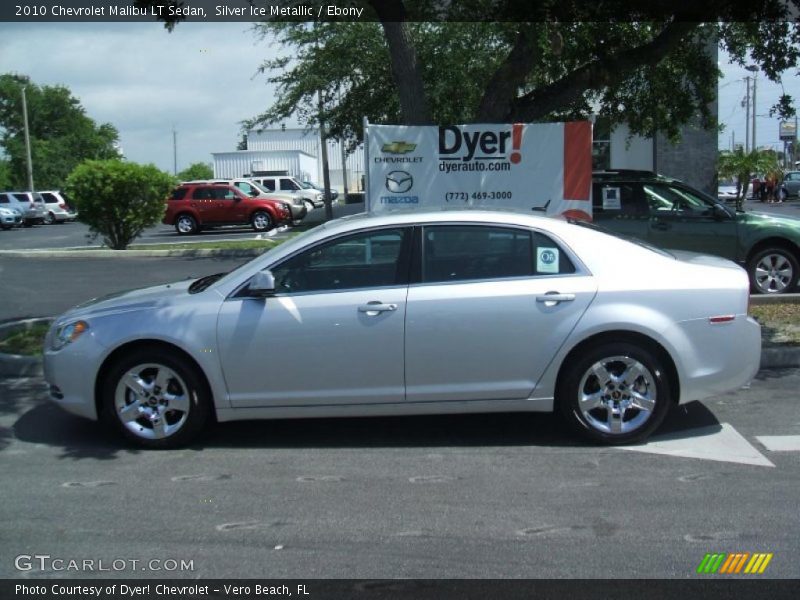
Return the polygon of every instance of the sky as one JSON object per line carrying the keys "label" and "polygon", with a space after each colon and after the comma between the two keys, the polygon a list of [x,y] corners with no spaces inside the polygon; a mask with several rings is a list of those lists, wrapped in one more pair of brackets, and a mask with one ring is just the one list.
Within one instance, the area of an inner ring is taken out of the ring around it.
{"label": "sky", "polygon": [[[67,85],[95,121],[112,123],[119,130],[121,143],[126,159],[142,163],[152,162],[165,171],[173,171],[173,127],[176,132],[178,171],[195,162],[211,162],[211,153],[234,150],[240,136],[240,122],[266,110],[274,100],[275,89],[258,70],[262,62],[283,52],[276,42],[258,38],[248,23],[182,23],[170,34],[159,23],[1,23],[0,28],[0,73],[13,72],[29,75],[36,84]],[[726,125],[719,137],[719,148],[730,148],[732,133],[738,143],[745,141],[745,109],[740,105],[745,93],[744,76],[752,74],[740,67],[729,65],[726,54],[720,52],[720,68],[725,74],[719,85],[719,120]],[[768,110],[782,92],[781,86],[759,76],[757,102],[757,145],[779,147],[777,119],[768,116]],[[800,80],[795,73],[785,73],[782,87],[800,104]],[[297,126],[297,122],[286,122],[289,127]]]}

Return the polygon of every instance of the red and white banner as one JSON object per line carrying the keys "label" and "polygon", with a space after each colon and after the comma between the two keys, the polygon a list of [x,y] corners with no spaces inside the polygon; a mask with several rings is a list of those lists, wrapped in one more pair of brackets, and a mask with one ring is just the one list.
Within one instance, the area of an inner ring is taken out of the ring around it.
{"label": "red and white banner", "polygon": [[413,126],[369,125],[365,128],[366,168],[368,175],[368,210],[376,212],[399,208],[430,209],[445,206],[472,206],[512,208],[529,214],[533,211],[591,221],[592,127],[590,121],[540,124],[476,124],[452,126]]}

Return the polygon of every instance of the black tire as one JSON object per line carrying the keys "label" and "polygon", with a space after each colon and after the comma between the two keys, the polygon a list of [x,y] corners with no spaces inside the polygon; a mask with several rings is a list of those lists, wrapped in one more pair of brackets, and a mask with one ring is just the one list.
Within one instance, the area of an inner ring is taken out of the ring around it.
{"label": "black tire", "polygon": [[52,212],[48,212],[44,218],[43,224],[51,225],[56,222],[54,214]]}
{"label": "black tire", "polygon": [[[181,355],[157,347],[137,349],[117,360],[104,375],[101,386],[100,411],[101,420],[132,443],[148,449],[166,449],[184,446],[196,438],[208,423],[212,413],[212,399],[207,384],[195,365]],[[140,391],[150,390],[138,396],[130,385],[133,380],[128,376],[132,372],[138,373],[140,380],[155,387],[140,387]],[[159,390],[157,377],[161,373],[167,382],[166,390]],[[121,415],[122,407],[130,409],[132,418],[124,422]],[[163,411],[161,418],[151,418],[154,412]],[[180,409],[170,410],[170,406],[177,406],[180,398]],[[163,431],[158,428],[156,423],[163,423]],[[136,406],[141,406],[145,412],[141,412]]]}
{"label": "black tire", "polygon": [[175,225],[176,232],[180,235],[191,235],[199,232],[199,227],[196,219],[190,214],[184,213],[177,216],[174,227]]}
{"label": "black tire", "polygon": [[747,270],[750,280],[752,292],[762,294],[778,294],[789,293],[796,287],[800,273],[800,266],[797,258],[792,251],[782,247],[771,247],[760,250],[751,257],[747,264]]}
{"label": "black tire", "polygon": [[255,232],[265,232],[271,230],[273,227],[273,221],[269,214],[266,211],[261,210],[254,212],[251,216],[251,225]]}
{"label": "black tire", "polygon": [[[556,396],[558,407],[570,426],[581,435],[597,443],[609,445],[621,445],[639,442],[648,437],[662,423],[670,408],[675,402],[668,377],[662,362],[654,352],[647,348],[629,342],[608,342],[594,346],[573,359],[571,364],[563,371],[558,382]],[[619,379],[609,378],[609,385],[599,386],[600,380],[596,373],[615,375]],[[590,409],[591,404],[583,404],[581,400],[583,396],[599,400],[600,406]],[[653,406],[650,410],[629,406],[630,402]],[[633,367],[629,375],[632,379],[621,377],[629,367]],[[610,412],[605,406],[614,407]]]}

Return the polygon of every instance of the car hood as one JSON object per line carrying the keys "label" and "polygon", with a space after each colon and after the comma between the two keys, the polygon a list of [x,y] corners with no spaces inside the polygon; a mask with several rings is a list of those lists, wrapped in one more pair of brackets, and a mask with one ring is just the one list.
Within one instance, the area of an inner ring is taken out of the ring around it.
{"label": "car hood", "polygon": [[177,297],[182,297],[188,293],[188,288],[196,279],[183,281],[133,290],[119,292],[92,299],[75,307],[60,317],[59,322],[68,318],[74,318],[96,316],[115,313],[148,309],[164,306],[170,303]]}
{"label": "car hood", "polygon": [[738,221],[756,226],[773,226],[790,229],[800,236],[800,219],[753,211],[753,212],[738,213]]}

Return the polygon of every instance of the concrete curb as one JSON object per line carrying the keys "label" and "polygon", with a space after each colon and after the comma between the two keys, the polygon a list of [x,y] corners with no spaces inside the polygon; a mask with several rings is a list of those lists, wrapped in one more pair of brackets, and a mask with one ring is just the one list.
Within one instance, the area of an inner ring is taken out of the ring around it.
{"label": "concrete curb", "polygon": [[[24,377],[41,376],[43,372],[42,358],[0,353],[0,378]],[[791,368],[800,367],[800,346],[768,346],[762,348],[760,369]],[[22,327],[29,327],[35,323],[53,321],[52,317],[28,319],[3,323],[0,327],[0,338],[8,331]]]}
{"label": "concrete curb", "polygon": [[262,249],[255,248],[249,249],[211,249],[139,250],[115,250],[107,249],[85,250],[0,250],[0,256],[4,256],[20,258],[116,258],[167,257],[224,257],[229,258],[258,256],[274,246],[271,245]]}
{"label": "concrete curb", "polygon": [[[43,366],[41,357],[35,357],[3,353],[0,353],[0,377],[6,378],[19,377],[30,377],[43,375]],[[3,337],[8,331],[24,328],[29,328],[36,323],[53,321],[52,317],[35,318],[3,323],[0,327],[0,337]]]}

